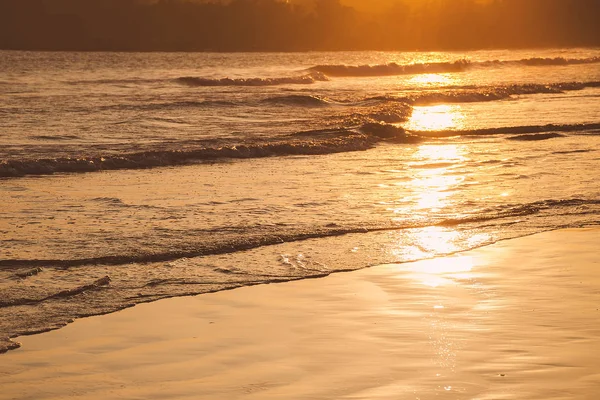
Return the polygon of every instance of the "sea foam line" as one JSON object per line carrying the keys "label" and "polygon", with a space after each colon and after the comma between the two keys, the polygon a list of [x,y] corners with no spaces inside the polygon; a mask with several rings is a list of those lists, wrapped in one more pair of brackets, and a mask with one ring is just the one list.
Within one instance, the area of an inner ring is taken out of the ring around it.
{"label": "sea foam line", "polygon": [[[211,148],[207,147],[177,150],[151,151],[105,156],[95,156],[76,158],[14,159],[0,161],[0,178],[12,178],[33,175],[50,175],[56,173],[80,173],[110,170],[133,169],[143,169],[166,166],[188,165],[199,162],[223,159],[244,159],[296,155],[318,155],[368,150],[380,142],[386,140],[399,144],[415,143],[427,138],[438,138],[460,136],[474,136],[563,132],[592,132],[600,130],[600,123],[581,124],[517,126],[468,130],[406,131],[398,126],[377,121],[368,122],[374,118],[382,119],[387,116],[375,114],[360,117],[361,125],[338,129],[329,129],[297,133],[289,136],[289,140],[270,143],[246,144]],[[395,119],[399,116],[391,115],[390,118]],[[539,138],[521,138],[534,140]]]}
{"label": "sea foam line", "polygon": [[[338,226],[340,225],[317,227],[310,231],[293,232],[270,232],[260,235],[253,235],[249,238],[242,235],[237,239],[231,239],[209,244],[202,241],[195,248],[186,250],[171,250],[142,254],[137,253],[133,254],[111,255],[78,259],[10,259],[0,260],[0,270],[15,271],[15,276],[21,279],[27,278],[23,274],[23,268],[28,272],[32,268],[46,268],[50,267],[67,269],[92,265],[123,265],[133,263],[147,263],[171,261],[181,259],[234,253],[262,247],[321,238],[341,236],[352,234],[361,234],[432,227],[454,227],[462,225],[533,215],[545,211],[556,212],[561,209],[568,208],[574,208],[579,212],[585,212],[585,208],[600,206],[600,200],[596,199],[574,198],[566,199],[550,199],[521,204],[510,204],[494,207],[475,215],[467,215],[459,217],[440,219],[424,223],[408,223],[401,225],[388,224],[382,225]],[[105,285],[107,281],[103,280],[94,283],[94,287],[99,287]],[[76,292],[61,293],[61,295],[71,295]]]}
{"label": "sea foam line", "polygon": [[462,72],[474,68],[490,68],[515,65],[530,66],[548,66],[575,65],[600,63],[600,57],[580,58],[581,59],[557,57],[558,58],[534,58],[515,60],[470,61],[465,59],[449,62],[402,64],[393,63],[372,65],[346,65],[342,64],[334,65],[319,65],[309,68],[309,71],[322,73],[330,77],[360,77],[406,75],[434,73],[449,73]]}
{"label": "sea foam line", "polygon": [[412,134],[427,137],[435,137],[439,138],[443,137],[464,136],[480,136],[491,135],[514,134],[530,134],[541,133],[568,132],[578,132],[591,131],[600,129],[600,123],[590,123],[588,124],[555,124],[541,125],[519,126],[515,126],[491,128],[485,128],[469,130],[448,130],[426,131],[411,131]]}

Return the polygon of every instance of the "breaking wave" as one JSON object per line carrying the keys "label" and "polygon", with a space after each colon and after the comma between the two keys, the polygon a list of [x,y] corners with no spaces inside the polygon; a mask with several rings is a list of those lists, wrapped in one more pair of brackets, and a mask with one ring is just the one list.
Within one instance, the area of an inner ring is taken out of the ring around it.
{"label": "breaking wave", "polygon": [[109,276],[104,277],[99,279],[90,284],[85,285],[70,289],[63,290],[45,297],[34,299],[28,298],[4,300],[0,300],[0,307],[12,307],[22,305],[31,305],[54,299],[61,299],[75,296],[89,291],[101,289],[101,288],[110,284],[111,280]]}
{"label": "breaking wave", "polygon": [[[419,106],[435,104],[488,102],[508,99],[516,95],[553,94],[561,94],[566,92],[583,90],[587,88],[600,88],[600,81],[587,81],[585,82],[564,82],[545,84],[521,84],[484,87],[459,87],[433,91],[427,91],[416,94],[401,96],[374,96],[356,100],[341,100],[315,95],[301,95],[297,94],[265,98],[262,102],[272,104],[299,107],[344,106],[367,106],[377,103],[404,103],[415,106]],[[397,121],[385,121],[389,122],[399,122]]]}
{"label": "breaking wave", "polygon": [[[233,239],[218,240],[212,243],[200,242],[194,248],[183,250],[169,249],[163,252],[120,254],[78,259],[8,259],[0,260],[0,270],[16,271],[15,276],[23,275],[18,271],[44,268],[74,268],[92,265],[122,265],[134,263],[144,263],[163,262],[198,257],[236,253],[262,247],[308,240],[355,234],[361,234],[431,227],[449,227],[533,215],[544,211],[553,212],[572,208],[584,213],[587,208],[600,206],[600,200],[596,199],[572,198],[568,199],[550,199],[521,204],[508,204],[491,207],[476,214],[455,218],[441,218],[423,223],[411,222],[401,225],[394,224],[374,225],[367,224],[342,226],[333,224],[312,228],[308,231],[269,231],[262,234],[245,236]],[[91,284],[63,291],[37,299],[31,299],[31,302],[38,302],[56,298],[73,296],[94,289],[98,289],[109,284],[111,279],[107,275]],[[17,305],[15,300],[0,302],[0,308]]]}
{"label": "breaking wave", "polygon": [[546,140],[555,138],[564,137],[564,135],[558,133],[552,132],[553,133],[532,134],[528,134],[513,136],[508,138],[509,140],[522,141],[535,141]]}
{"label": "breaking wave", "polygon": [[215,78],[193,77],[182,77],[175,79],[176,82],[185,85],[195,87],[231,86],[273,86],[289,84],[301,85],[312,84],[318,81],[329,81],[328,77],[324,74],[316,71],[304,75],[293,77],[263,78]]}
{"label": "breaking wave", "polygon": [[330,77],[359,77],[382,76],[389,76],[409,74],[435,73],[450,72],[460,72],[465,70],[470,67],[472,63],[466,60],[460,60],[455,62],[429,63],[422,63],[401,65],[396,63],[373,65],[361,65],[357,66],[347,65],[318,65],[310,68],[309,71],[322,73]]}
{"label": "breaking wave", "polygon": [[[0,260],[0,272],[14,276],[27,276],[29,271],[40,271],[43,266],[47,281],[69,269],[75,269],[77,274],[90,277],[73,288],[68,282],[7,291],[0,303],[0,309],[6,317],[0,321],[0,354],[21,346],[9,338],[44,332],[62,327],[79,317],[110,313],[137,304],[169,297],[195,295],[247,286],[321,277],[338,272],[360,269],[376,264],[409,262],[433,256],[428,252],[415,256],[376,251],[380,256],[373,257],[373,253],[359,254],[341,263],[329,262],[322,263],[304,255],[290,256],[290,249],[295,252],[300,242],[309,241],[307,245],[319,259],[325,254],[337,259],[347,252],[347,247],[363,241],[373,243],[384,237],[398,245],[391,232],[409,232],[413,229],[437,227],[465,232],[467,237],[486,227],[521,224],[519,229],[475,243],[465,243],[457,248],[437,255],[446,255],[491,244],[497,241],[551,229],[582,226],[576,217],[572,222],[565,220],[549,225],[545,217],[559,215],[574,217],[597,214],[600,200],[579,198],[541,200],[529,203],[498,205],[458,217],[439,217],[427,222],[407,221],[402,225],[387,223],[313,226],[308,230],[294,228],[279,233],[270,227],[259,235],[249,234],[241,227],[238,239],[223,240],[216,230],[216,242],[199,241],[184,251],[175,251],[168,245],[161,251],[145,254],[137,252],[112,256],[83,259],[24,259]],[[267,271],[235,267],[237,259],[242,265],[256,257],[263,260],[266,255],[271,256],[281,254],[281,260]],[[172,276],[141,274],[134,281],[122,268],[136,268],[141,271],[166,267],[177,270]],[[222,259],[222,254],[230,254],[232,264],[214,264],[213,254]],[[188,271],[192,265],[194,269],[194,276],[181,275],[181,271]],[[19,316],[25,313],[30,316],[25,324]]]}
{"label": "breaking wave", "polygon": [[0,177],[19,177],[29,175],[48,175],[56,173],[78,173],[108,170],[131,169],[143,169],[164,166],[172,166],[190,164],[196,162],[224,159],[241,159],[291,155],[313,155],[365,150],[373,146],[378,140],[378,136],[341,129],[330,135],[316,139],[283,141],[270,143],[247,144],[218,147],[205,147],[182,150],[173,150],[138,152],[113,156],[100,156],[76,158],[64,158],[25,160],[11,160],[0,162]]}
{"label": "breaking wave", "polygon": [[[56,173],[82,173],[108,170],[141,169],[169,166],[187,165],[201,162],[228,159],[243,159],[298,155],[318,155],[367,150],[384,140],[399,144],[417,143],[427,138],[438,138],[460,136],[478,136],[508,134],[525,136],[508,138],[515,140],[540,140],[564,136],[555,132],[583,132],[600,130],[600,123],[581,124],[517,126],[469,130],[407,131],[402,127],[390,124],[387,120],[405,120],[407,115],[402,108],[395,115],[385,108],[379,110],[384,114],[378,114],[375,108],[373,113],[361,114],[345,118],[345,124],[357,123],[346,128],[334,128],[294,133],[279,141],[240,144],[217,147],[196,147],[183,150],[179,149],[128,153],[115,155],[82,157],[78,158],[12,159],[0,161],[0,178],[21,177],[31,175],[50,175]],[[544,134],[535,136],[530,134]]]}
{"label": "breaking wave", "polygon": [[600,63],[600,57],[578,58],[569,58],[558,57],[554,58],[532,58],[517,60],[472,61],[463,59],[452,62],[440,62],[401,64],[395,63],[367,65],[324,64],[311,67],[302,75],[281,77],[215,78],[188,76],[184,76],[173,79],[164,78],[154,79],[131,78],[123,79],[78,80],[65,82],[72,85],[87,85],[91,84],[110,85],[133,85],[156,84],[170,82],[193,87],[238,86],[308,85],[323,81],[329,81],[331,77],[366,77],[408,75],[432,73],[452,73],[461,72],[475,68],[494,68],[517,65],[526,66],[548,66],[579,65]]}
{"label": "breaking wave", "polygon": [[164,81],[164,79],[154,79],[132,78],[126,78],[122,79],[105,79],[75,80],[71,80],[66,82],[67,84],[74,85],[87,85],[91,84],[106,85],[116,85],[139,84],[150,84],[159,83]]}
{"label": "breaking wave", "polygon": [[[427,131],[410,131],[413,135],[417,135],[425,137],[435,137],[439,138],[443,137],[464,136],[478,136],[508,134],[518,134],[522,135],[529,134],[544,133],[548,135],[539,137],[548,138],[563,136],[555,134],[555,132],[581,132],[600,129],[600,123],[591,123],[589,124],[556,124],[506,127],[491,128],[467,130],[449,130]],[[524,136],[520,138],[518,136],[516,140],[535,140],[535,137],[530,137]]]}
{"label": "breaking wave", "polygon": [[330,105],[332,101],[326,98],[320,96],[312,95],[288,95],[282,96],[270,97],[263,100],[264,103],[276,104],[277,105],[294,106],[315,107],[326,106]]}
{"label": "breaking wave", "polygon": [[476,62],[478,61],[460,60],[453,62],[420,63],[408,64],[399,64],[395,63],[372,65],[319,65],[309,68],[309,71],[322,73],[330,77],[359,77],[382,76],[409,75],[431,73],[449,73],[462,72],[468,69],[475,68],[490,68],[514,65],[535,66],[549,66],[574,65],[600,63],[600,57],[594,57],[578,59],[557,57],[558,58],[533,58],[510,61],[505,61],[497,60]]}
{"label": "breaking wave", "polygon": [[582,90],[586,88],[591,88],[600,87],[600,81],[592,81],[590,82],[571,82],[548,84],[527,84],[503,86],[487,88],[481,88],[471,91],[453,91],[443,92],[423,93],[416,95],[396,99],[413,105],[427,105],[439,103],[457,103],[488,102],[508,99],[516,95],[551,94],[560,94],[565,92]]}
{"label": "breaking wave", "polygon": [[[572,65],[578,65],[587,64],[600,63],[600,57],[580,58],[581,59],[560,57],[552,58],[538,58],[536,57],[513,62],[504,62],[506,63],[521,64],[531,66],[549,66]],[[496,64],[499,61],[495,61]]]}

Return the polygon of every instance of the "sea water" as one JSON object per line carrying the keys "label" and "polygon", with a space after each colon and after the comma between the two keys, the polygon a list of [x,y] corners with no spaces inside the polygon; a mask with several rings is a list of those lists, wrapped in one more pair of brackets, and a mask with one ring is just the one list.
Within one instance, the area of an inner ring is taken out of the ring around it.
{"label": "sea water", "polygon": [[135,304],[173,296],[198,294],[249,285],[314,277],[386,263],[398,263],[449,254],[511,238],[552,229],[599,224],[600,213],[600,49],[539,50],[420,53],[368,52],[305,53],[100,53],[0,52],[0,351],[17,346],[7,338],[60,327],[78,317],[115,311]]}

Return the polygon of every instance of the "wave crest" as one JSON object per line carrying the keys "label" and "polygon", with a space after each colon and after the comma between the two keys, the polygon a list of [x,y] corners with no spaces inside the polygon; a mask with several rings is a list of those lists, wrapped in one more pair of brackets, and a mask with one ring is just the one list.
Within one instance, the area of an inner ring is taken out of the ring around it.
{"label": "wave crest", "polygon": [[45,297],[34,299],[36,298],[27,298],[11,299],[7,301],[0,300],[0,308],[5,307],[12,307],[22,305],[27,305],[39,303],[50,300],[67,298],[79,295],[91,291],[101,289],[110,284],[111,280],[110,276],[104,276],[104,277],[96,280],[90,284],[85,285],[70,289],[63,290]]}
{"label": "wave crest", "polygon": [[25,160],[9,160],[0,162],[0,177],[19,177],[29,175],[48,175],[56,173],[79,173],[106,170],[133,169],[143,169],[164,166],[170,166],[190,164],[196,162],[224,159],[260,158],[274,156],[297,155],[313,155],[364,150],[368,149],[377,141],[375,137],[342,129],[336,131],[334,135],[321,138],[253,144],[218,147],[205,147],[186,150],[175,150],[153,151],[124,154],[114,156]]}
{"label": "wave crest", "polygon": [[347,65],[318,65],[308,69],[313,72],[319,72],[331,77],[359,77],[382,76],[389,76],[409,74],[435,73],[448,72],[461,72],[468,68],[472,63],[467,60],[461,60],[454,62],[430,63],[422,63],[401,65],[396,63],[373,65],[361,65],[357,66]]}
{"label": "wave crest", "polygon": [[[557,132],[582,132],[600,129],[600,123],[590,123],[588,124],[555,124],[541,125],[519,126],[492,128],[488,128],[468,130],[451,130],[429,131],[411,131],[412,134],[427,137],[436,137],[469,136],[469,135],[476,136],[510,134],[524,135],[520,140],[527,140],[530,134],[542,133],[547,134],[545,138],[550,138],[564,136],[554,134]],[[529,138],[531,141],[537,138]],[[540,135],[537,139],[542,138]]]}
{"label": "wave crest", "polygon": [[[530,137],[514,138],[516,140],[536,140],[562,136],[550,134],[557,132],[594,132],[600,129],[600,123],[580,124],[520,126],[467,130],[421,131],[406,131],[400,127],[386,123],[383,117],[366,113],[345,118],[346,128],[336,128],[294,133],[281,141],[233,145],[218,147],[200,147],[182,150],[149,151],[106,156],[95,156],[76,158],[32,159],[12,159],[0,161],[0,178],[21,177],[31,175],[50,175],[56,173],[82,173],[106,170],[141,169],[168,166],[187,165],[199,162],[226,159],[241,159],[296,155],[316,155],[368,150],[382,140],[390,140],[396,143],[416,143],[424,138],[462,136],[478,136],[508,134],[524,135],[542,133],[551,135]],[[398,110],[400,118],[407,115]]]}
{"label": "wave crest", "polygon": [[324,74],[318,71],[314,71],[304,75],[293,77],[263,78],[256,77],[254,78],[219,78],[189,77],[180,77],[175,79],[175,82],[193,87],[235,86],[274,86],[290,84],[297,85],[303,85],[312,84],[319,81],[329,81],[328,77]]}
{"label": "wave crest", "polygon": [[505,86],[489,87],[478,87],[474,89],[466,89],[458,88],[454,90],[437,91],[425,92],[408,96],[378,96],[366,98],[361,102],[393,102],[404,103],[415,106],[422,106],[436,104],[488,102],[508,99],[515,95],[552,94],[559,94],[567,92],[600,87],[600,81],[590,81],[586,82],[565,82],[546,84],[518,84]]}
{"label": "wave crest", "polygon": [[[145,253],[135,253],[78,259],[10,259],[0,260],[0,270],[15,270],[43,266],[49,268],[71,268],[82,267],[93,264],[100,265],[120,265],[136,263],[164,262],[187,258],[235,253],[256,248],[312,239],[376,232],[394,231],[435,226],[443,227],[456,226],[532,215],[544,212],[555,212],[568,208],[573,208],[581,212],[600,206],[600,199],[567,198],[565,199],[548,199],[520,204],[509,204],[494,206],[475,214],[469,214],[458,217],[442,218],[425,223],[411,222],[401,225],[389,224],[345,225],[330,224],[323,226],[315,226],[310,231],[266,232],[262,234],[209,244],[202,243],[194,248],[182,250],[167,249],[163,252]],[[97,290],[110,285],[111,279],[108,275],[87,285],[65,290],[33,301],[37,302],[57,298],[73,296],[89,290]],[[0,303],[0,307],[11,306],[21,302],[11,300],[10,302]]]}
{"label": "wave crest", "polygon": [[554,132],[550,132],[552,133],[530,134],[526,134],[514,136],[508,138],[509,140],[520,141],[538,141],[551,139],[555,138],[564,137],[564,135]]}
{"label": "wave crest", "polygon": [[578,59],[557,57],[558,58],[533,58],[517,60],[511,60],[505,61],[501,60],[485,61],[471,61],[464,59],[451,62],[418,63],[410,64],[399,64],[395,63],[371,65],[319,65],[309,68],[309,71],[322,73],[331,77],[363,77],[384,76],[407,75],[433,73],[446,73],[461,72],[473,68],[489,68],[514,65],[535,66],[548,66],[575,65],[600,63],[600,57],[594,57]]}
{"label": "wave crest", "polygon": [[288,95],[286,96],[271,97],[263,100],[264,103],[276,104],[277,105],[294,106],[315,107],[326,106],[331,104],[331,100],[326,98],[314,95]]}

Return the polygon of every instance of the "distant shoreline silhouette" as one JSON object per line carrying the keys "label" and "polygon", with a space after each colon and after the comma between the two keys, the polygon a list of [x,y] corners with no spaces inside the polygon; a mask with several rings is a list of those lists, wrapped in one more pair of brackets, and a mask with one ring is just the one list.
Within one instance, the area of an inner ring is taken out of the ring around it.
{"label": "distant shoreline silhouette", "polygon": [[226,52],[259,51],[420,50],[456,50],[497,48],[600,47],[600,0],[438,0],[422,1],[398,0],[386,12],[372,14],[343,5],[339,0],[314,0],[312,7],[276,0],[233,0],[225,2],[178,0],[0,0],[0,49],[68,51],[203,51]]}

